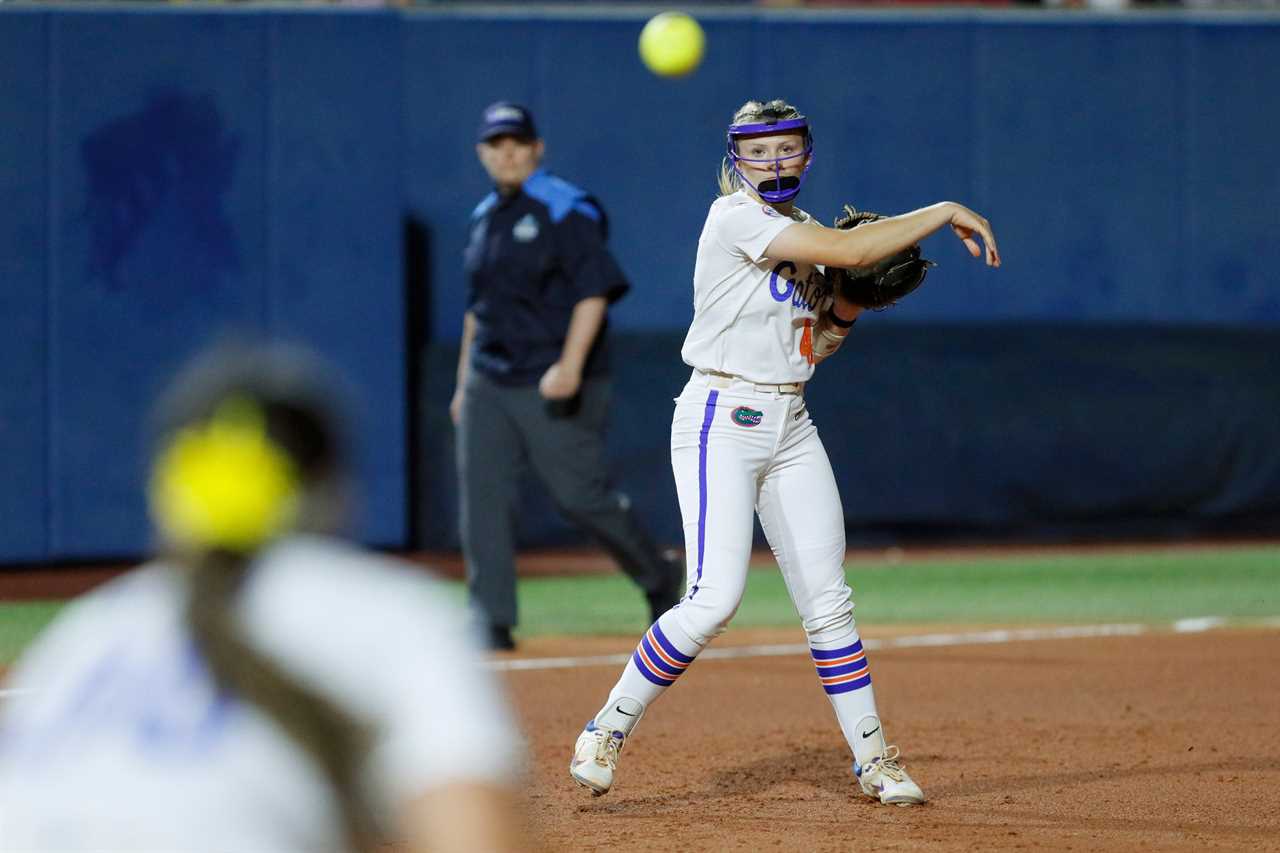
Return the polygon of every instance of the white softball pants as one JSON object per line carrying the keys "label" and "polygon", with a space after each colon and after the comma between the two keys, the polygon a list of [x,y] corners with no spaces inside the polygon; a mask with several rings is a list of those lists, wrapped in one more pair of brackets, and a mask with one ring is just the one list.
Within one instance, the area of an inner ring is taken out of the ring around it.
{"label": "white softball pants", "polygon": [[843,511],[829,459],[800,393],[782,393],[743,380],[695,372],[676,401],[671,440],[672,462],[686,541],[688,582],[686,597],[672,613],[689,637],[702,646],[723,630],[738,608],[744,591],[753,540],[754,514],[758,516],[811,643],[848,637],[853,621],[851,591],[845,582],[843,567],[845,544]]}
{"label": "white softball pants", "polygon": [[865,653],[854,622],[852,595],[842,572],[845,545],[843,513],[831,466],[801,394],[696,371],[676,401],[671,440],[672,461],[684,528],[688,577],[685,598],[656,621],[643,636],[595,720],[595,725],[629,734],[639,716],[618,711],[624,698],[639,703],[642,712],[679,678],[705,646],[725,628],[737,610],[744,593],[753,540],[754,515],[758,515],[808,637],[813,664],[854,755],[868,743],[857,735],[858,722],[878,714]]}

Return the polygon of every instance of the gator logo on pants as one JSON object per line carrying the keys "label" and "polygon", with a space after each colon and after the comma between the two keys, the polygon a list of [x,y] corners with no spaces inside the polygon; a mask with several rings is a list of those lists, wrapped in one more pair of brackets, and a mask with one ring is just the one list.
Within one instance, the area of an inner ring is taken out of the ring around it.
{"label": "gator logo on pants", "polygon": [[763,412],[744,406],[740,406],[731,411],[731,419],[740,426],[750,428],[758,426],[763,421]]}

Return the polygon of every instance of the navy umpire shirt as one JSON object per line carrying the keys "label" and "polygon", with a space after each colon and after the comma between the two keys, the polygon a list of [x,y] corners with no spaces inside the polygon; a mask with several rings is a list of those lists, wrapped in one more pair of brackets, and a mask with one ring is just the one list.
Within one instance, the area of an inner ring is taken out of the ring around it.
{"label": "navy umpire shirt", "polygon": [[[604,296],[610,304],[625,295],[630,285],[605,245],[608,221],[598,203],[581,189],[540,169],[528,177],[521,190],[506,198],[494,191],[478,205],[471,216],[470,239],[464,255],[468,283],[467,308],[477,320],[471,358],[472,368],[503,385],[535,385],[548,368],[560,358],[574,306],[586,298]],[[603,325],[583,369],[584,377],[603,375],[607,369]]]}

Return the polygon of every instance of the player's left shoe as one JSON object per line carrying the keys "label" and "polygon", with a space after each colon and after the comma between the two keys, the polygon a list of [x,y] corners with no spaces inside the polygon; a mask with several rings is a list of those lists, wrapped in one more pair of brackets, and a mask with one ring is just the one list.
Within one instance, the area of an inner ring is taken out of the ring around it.
{"label": "player's left shoe", "polygon": [[878,715],[870,714],[863,717],[854,729],[854,735],[851,744],[854,755],[853,771],[863,794],[882,803],[906,806],[923,804],[926,800],[923,792],[900,764],[898,747],[886,743],[883,726]]}
{"label": "player's left shoe", "polygon": [[899,751],[896,745],[889,745],[884,750],[883,755],[870,761],[865,765],[861,765],[855,760],[853,770],[863,794],[884,803],[904,806],[917,805],[925,803],[925,796],[918,784],[914,782],[899,762]]}
{"label": "player's left shoe", "polygon": [[576,742],[574,754],[569,768],[571,777],[580,785],[591,790],[594,796],[602,796],[610,790],[626,736],[623,732],[600,727],[593,721],[588,723]]}

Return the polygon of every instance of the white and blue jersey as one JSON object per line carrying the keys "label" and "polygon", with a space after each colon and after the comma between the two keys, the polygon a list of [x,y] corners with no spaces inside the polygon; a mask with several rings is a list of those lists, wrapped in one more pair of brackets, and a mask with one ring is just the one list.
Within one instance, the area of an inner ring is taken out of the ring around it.
{"label": "white and blue jersey", "polygon": [[[186,588],[179,571],[156,563],[131,573],[69,606],[26,653],[6,685],[14,691],[0,709],[0,850],[206,851],[341,850],[347,842],[330,789],[311,761],[266,715],[216,690],[183,622]],[[376,741],[364,772],[376,809],[390,820],[411,800],[436,787],[459,782],[506,783],[520,766],[520,741],[497,685],[468,639],[462,615],[432,582],[413,569],[322,538],[298,537],[276,546],[255,565],[238,600],[237,615],[250,642],[302,681],[374,728]],[[484,743],[484,762],[474,760],[476,743]]]}
{"label": "white and blue jersey", "polygon": [[693,368],[736,375],[758,383],[792,383],[810,380],[814,369],[812,346],[813,326],[821,312],[831,305],[831,289],[820,267],[783,258],[764,258],[764,252],[775,237],[787,228],[813,219],[797,208],[788,217],[740,192],[718,198],[712,205],[698,243],[693,284],[694,316],[682,348],[682,359]]}

